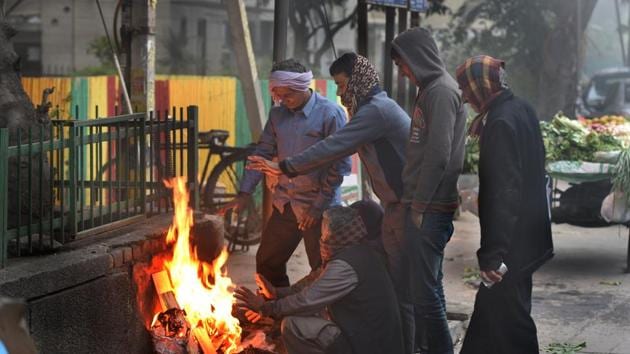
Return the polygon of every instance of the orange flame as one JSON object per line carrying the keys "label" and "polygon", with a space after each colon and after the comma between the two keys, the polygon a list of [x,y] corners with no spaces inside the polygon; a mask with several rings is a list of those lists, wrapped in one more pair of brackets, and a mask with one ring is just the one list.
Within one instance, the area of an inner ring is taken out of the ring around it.
{"label": "orange flame", "polygon": [[213,348],[220,349],[226,354],[236,353],[239,344],[242,330],[237,319],[231,315],[232,306],[235,301],[233,294],[234,285],[222,268],[229,256],[225,247],[219,256],[210,264],[199,261],[196,249],[191,246],[190,239],[190,231],[193,224],[193,211],[189,207],[189,197],[184,178],[179,177],[165,182],[166,186],[173,189],[174,203],[174,219],[166,238],[168,244],[174,243],[172,259],[165,261],[165,267],[169,273],[177,302],[185,311],[194,333],[201,334],[204,330],[208,335],[196,335],[198,341],[210,340]]}

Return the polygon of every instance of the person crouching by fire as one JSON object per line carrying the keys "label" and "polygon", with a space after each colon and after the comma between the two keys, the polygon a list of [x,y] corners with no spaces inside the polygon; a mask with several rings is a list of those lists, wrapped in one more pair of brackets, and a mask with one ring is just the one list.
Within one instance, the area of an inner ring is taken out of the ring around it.
{"label": "person crouching by fire", "polygon": [[[249,320],[255,323],[262,315],[282,319],[281,328],[282,338],[288,353],[310,354],[323,353],[399,354],[404,352],[401,324],[396,294],[384,262],[365,241],[367,230],[357,210],[348,207],[336,206],[323,213],[320,249],[323,266],[320,272],[307,276],[301,290],[298,282],[293,287],[275,287],[262,276],[257,273],[256,280],[260,290],[260,296],[245,287],[237,287],[235,296],[239,301],[239,307],[245,309]],[[327,315],[322,317],[316,314],[323,312]]]}

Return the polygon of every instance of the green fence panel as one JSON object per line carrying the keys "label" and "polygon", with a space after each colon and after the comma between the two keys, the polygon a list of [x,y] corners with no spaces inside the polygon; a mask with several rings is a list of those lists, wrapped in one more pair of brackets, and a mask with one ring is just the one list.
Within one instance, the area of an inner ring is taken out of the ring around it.
{"label": "green fence panel", "polygon": [[237,81],[236,94],[237,96],[235,101],[236,107],[236,130],[235,132],[236,136],[235,138],[236,146],[243,146],[248,144],[252,141],[249,121],[247,115],[247,109],[246,111],[244,96],[242,90],[242,86],[239,79]]}
{"label": "green fence panel", "polygon": [[[83,120],[87,119],[88,113],[89,86],[87,78],[79,77],[73,79],[72,83],[71,94],[72,99],[71,104],[71,115],[74,119]],[[77,114],[77,107],[78,109],[78,117]]]}
{"label": "green fence panel", "polygon": [[328,99],[334,102],[338,102],[337,99],[336,90],[337,92],[337,87],[334,81],[335,80],[326,80],[327,82],[327,90],[326,95]]}
{"label": "green fence panel", "polygon": [[266,122],[267,114],[271,108],[271,93],[270,93],[268,85],[269,85],[269,80],[265,79],[264,80],[260,80],[261,94],[265,109],[265,120]]}
{"label": "green fence panel", "polygon": [[[71,116],[77,120],[87,120],[89,112],[88,104],[89,100],[89,82],[87,77],[78,77],[73,79],[72,84]],[[79,165],[74,167],[74,172],[78,180],[81,181],[85,180],[88,165],[87,154],[87,146],[80,147],[78,145],[75,150],[70,154],[75,154],[75,162]],[[82,205],[85,198],[85,190],[81,188],[76,196],[80,200]],[[71,129],[76,135],[85,135],[87,129],[81,128],[77,129]]]}

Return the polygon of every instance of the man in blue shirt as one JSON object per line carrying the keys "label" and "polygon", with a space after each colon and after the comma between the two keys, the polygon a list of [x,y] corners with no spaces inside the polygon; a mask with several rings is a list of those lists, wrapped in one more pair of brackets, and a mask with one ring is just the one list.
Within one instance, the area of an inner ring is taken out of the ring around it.
{"label": "man in blue shirt", "polygon": [[[343,176],[349,174],[351,167],[350,157],[345,157],[323,167],[297,177],[280,176],[273,192],[273,212],[263,232],[261,242],[256,257],[257,273],[261,274],[275,286],[286,286],[290,285],[286,272],[286,263],[303,237],[310,267],[315,270],[321,263],[319,245],[322,212],[331,206],[340,204],[340,186],[343,180]],[[269,159],[277,158],[283,160],[291,156],[298,154],[310,146],[322,140],[344,126],[346,119],[342,108],[309,88],[313,74],[297,61],[290,59],[278,63],[273,66],[269,82],[270,90],[276,103],[281,103],[271,109],[263,132],[253,155],[259,156]],[[243,209],[248,197],[255,189],[263,175],[259,171],[246,170],[241,182],[239,196],[225,208]]]}

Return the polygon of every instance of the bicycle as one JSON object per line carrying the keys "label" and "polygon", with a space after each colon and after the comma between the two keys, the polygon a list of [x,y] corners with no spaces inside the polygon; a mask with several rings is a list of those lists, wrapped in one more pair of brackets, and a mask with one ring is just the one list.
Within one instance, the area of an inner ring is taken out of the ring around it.
{"label": "bicycle", "polygon": [[[202,208],[213,214],[217,213],[229,202],[237,196],[240,187],[240,183],[247,161],[247,157],[254,151],[255,145],[251,144],[244,147],[227,146],[226,142],[229,137],[229,132],[224,130],[211,130],[207,132],[199,132],[198,145],[199,149],[207,149],[208,152],[201,175],[201,194]],[[236,246],[240,246],[242,251],[247,251],[251,245],[257,244],[261,241],[262,221],[262,187],[258,186],[249,199],[246,208],[235,214],[231,209],[224,214],[225,232],[225,238],[229,241],[228,248],[229,252],[236,251]],[[219,161],[212,169],[208,176],[208,170],[213,156],[219,157]]]}

